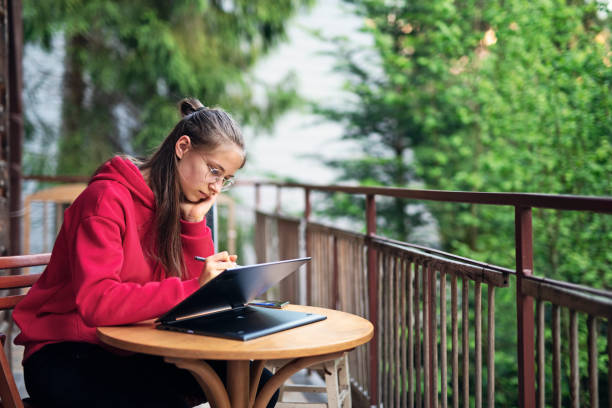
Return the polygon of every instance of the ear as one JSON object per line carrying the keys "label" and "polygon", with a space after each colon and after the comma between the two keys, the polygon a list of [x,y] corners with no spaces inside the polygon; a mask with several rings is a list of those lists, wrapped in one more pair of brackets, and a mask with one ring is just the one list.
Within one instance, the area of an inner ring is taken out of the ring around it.
{"label": "ear", "polygon": [[183,155],[188,151],[191,149],[191,141],[188,135],[183,135],[181,136],[180,136],[175,145],[175,153],[178,160],[182,159]]}

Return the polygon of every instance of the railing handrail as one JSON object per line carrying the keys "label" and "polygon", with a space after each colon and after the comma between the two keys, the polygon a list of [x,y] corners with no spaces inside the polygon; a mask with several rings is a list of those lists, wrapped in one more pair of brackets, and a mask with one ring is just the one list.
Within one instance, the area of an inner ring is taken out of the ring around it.
{"label": "railing handrail", "polygon": [[564,281],[557,280],[549,278],[531,275],[525,277],[523,279],[535,282],[539,284],[544,284],[564,289],[578,292],[582,292],[601,297],[607,299],[612,299],[612,291],[608,291],[603,289],[599,289],[587,286]]}
{"label": "railing handrail", "polygon": [[444,258],[457,262],[466,264],[477,267],[488,269],[493,271],[512,275],[516,275],[516,271],[502,266],[491,264],[460,256],[433,248],[426,247],[421,245],[413,244],[396,240],[382,236],[375,235],[372,237],[375,241],[387,243],[404,248],[409,248],[420,251],[427,254]]}
{"label": "railing handrail", "polygon": [[239,185],[272,186],[283,188],[300,188],[313,191],[338,192],[357,194],[372,195],[421,200],[494,205],[541,208],[564,210],[587,211],[602,213],[612,213],[612,196],[589,196],[529,193],[509,192],[478,192],[434,190],[422,190],[392,187],[376,187],[304,184],[300,183],[250,180],[239,180]]}
{"label": "railing handrail", "polygon": [[[237,185],[274,186],[281,188],[300,188],[314,191],[341,192],[353,194],[376,195],[419,200],[480,204],[541,208],[564,210],[589,211],[603,213],[612,213],[612,196],[592,196],[505,192],[480,192],[433,190],[425,190],[390,187],[375,187],[307,184],[288,182],[280,182],[264,180],[239,180]],[[88,181],[90,177],[86,176],[69,176],[57,175],[53,176],[39,175],[23,175],[22,179],[52,182],[78,182]]]}
{"label": "railing handrail", "polygon": [[37,175],[26,174],[22,175],[22,180],[27,180],[45,182],[72,183],[87,183],[91,178],[91,176],[77,175]]}

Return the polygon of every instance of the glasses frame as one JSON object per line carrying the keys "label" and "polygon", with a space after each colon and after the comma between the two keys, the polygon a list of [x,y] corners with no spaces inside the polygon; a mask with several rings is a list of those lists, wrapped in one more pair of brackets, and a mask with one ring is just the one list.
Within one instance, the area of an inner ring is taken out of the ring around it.
{"label": "glasses frame", "polygon": [[198,154],[204,162],[209,171],[205,177],[207,181],[218,185],[221,181],[221,187],[220,191],[224,192],[229,190],[234,184],[236,180],[234,176],[224,177],[223,172],[219,169],[210,165],[207,161],[202,155]]}

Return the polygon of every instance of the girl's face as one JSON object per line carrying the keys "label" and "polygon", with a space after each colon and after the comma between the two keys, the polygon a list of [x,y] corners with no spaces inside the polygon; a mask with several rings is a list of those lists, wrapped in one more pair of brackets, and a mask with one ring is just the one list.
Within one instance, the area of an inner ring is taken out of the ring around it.
{"label": "girl's face", "polygon": [[178,169],[181,191],[185,200],[193,203],[197,203],[210,198],[214,199],[218,195],[222,188],[224,180],[233,176],[243,163],[244,155],[242,149],[233,143],[222,144],[214,149],[207,151],[195,149],[188,136],[183,135],[178,140],[175,146],[175,152],[179,160],[177,165]]}

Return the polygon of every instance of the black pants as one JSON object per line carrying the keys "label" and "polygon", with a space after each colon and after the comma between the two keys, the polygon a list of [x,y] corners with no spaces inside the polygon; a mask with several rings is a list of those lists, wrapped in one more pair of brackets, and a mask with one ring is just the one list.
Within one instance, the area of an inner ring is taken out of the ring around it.
{"label": "black pants", "polygon": [[[27,391],[34,402],[39,401],[45,407],[69,408],[75,407],[152,408],[181,408],[192,407],[207,401],[203,391],[191,373],[163,361],[163,357],[141,354],[120,356],[94,344],[75,342],[63,342],[46,346],[29,357],[24,364],[24,375]],[[225,361],[208,361],[223,381],[225,377]],[[272,375],[268,370],[264,370],[259,385],[259,390]],[[278,396],[278,390],[268,405],[268,408],[274,407]]]}

